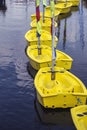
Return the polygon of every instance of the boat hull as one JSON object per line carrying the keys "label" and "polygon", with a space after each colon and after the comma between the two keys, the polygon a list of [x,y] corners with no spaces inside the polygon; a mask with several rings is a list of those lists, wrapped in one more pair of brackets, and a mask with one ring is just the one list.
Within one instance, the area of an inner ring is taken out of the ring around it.
{"label": "boat hull", "polygon": [[[41,96],[37,91],[37,98],[39,102],[43,107],[48,108],[54,108],[52,109],[57,108],[69,108],[74,107],[79,105],[81,104],[77,103],[77,96],[74,96],[70,94],[64,93],[65,94],[61,93],[63,94],[58,94],[57,96],[45,97],[41,97]],[[82,100],[83,104],[86,104],[86,98],[81,96],[78,96],[78,98],[80,98]]]}
{"label": "boat hull", "polygon": [[[46,10],[44,16],[47,18],[51,18],[51,13],[50,8],[47,8],[46,6]],[[55,10],[55,13],[54,18],[56,22],[58,19],[58,15],[59,15],[61,10],[59,11],[60,10]],[[36,14],[32,14],[31,17],[31,21],[35,20],[36,18]],[[42,12],[40,12],[40,16],[42,19]]]}
{"label": "boat hull", "polygon": [[37,96],[37,98],[40,104],[46,108],[68,108],[76,106],[81,105],[81,101],[84,104],[86,104],[86,100],[87,92],[86,88],[82,82],[75,76],[71,73],[65,70],[64,69],[64,72],[62,68],[55,67],[55,80],[52,80],[51,77],[51,68],[47,67],[43,68],[41,68],[37,73],[35,77],[34,83],[35,85]]}
{"label": "boat hull", "polygon": [[75,107],[71,109],[71,114],[73,121],[75,125],[78,130],[87,130],[87,105],[81,105],[76,107]]}
{"label": "boat hull", "polygon": [[60,11],[61,9],[61,14],[69,13],[71,10],[72,3],[68,2],[70,3],[64,3],[66,2],[62,3],[64,2],[56,4],[55,3],[55,8],[59,10]]}
{"label": "boat hull", "polygon": [[81,1],[76,0],[78,1],[72,1],[72,6],[79,6],[80,2]]}
{"label": "boat hull", "polygon": [[[34,46],[28,46],[26,50],[26,53],[29,59],[29,61],[31,65],[35,70],[39,70],[40,68],[47,67],[51,67],[52,65],[52,60],[51,62],[52,58],[52,49],[49,47],[45,46],[41,46],[41,55],[38,55],[38,50],[37,45],[32,45]],[[70,70],[72,66],[73,59],[71,57],[64,53],[58,50],[56,50],[56,58],[55,65],[59,67],[62,67],[68,70]]]}
{"label": "boat hull", "polygon": [[[72,3],[72,6],[79,6],[80,2],[79,0],[67,0],[68,3]],[[57,3],[61,3],[66,1],[65,0],[58,0]]]}
{"label": "boat hull", "polygon": [[[36,35],[36,29],[31,29],[33,30],[29,30],[25,35],[25,38],[27,42],[28,45],[37,45],[38,43],[38,37]],[[52,38],[51,33],[45,30],[42,30],[40,39],[40,43],[41,45],[45,45],[52,46]],[[55,48],[58,42],[58,39],[55,35],[55,44],[54,42],[55,46],[54,44]]]}

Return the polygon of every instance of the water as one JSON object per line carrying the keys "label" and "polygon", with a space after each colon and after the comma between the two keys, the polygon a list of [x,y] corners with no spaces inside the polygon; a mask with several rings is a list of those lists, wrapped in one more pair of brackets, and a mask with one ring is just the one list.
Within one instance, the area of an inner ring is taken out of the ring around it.
{"label": "water", "polygon": [[[34,1],[32,0],[31,1],[25,0],[27,1],[19,0],[7,0],[6,2],[7,10],[5,11],[0,10],[0,130],[67,130],[67,129],[71,130],[75,130],[75,128],[71,118],[70,113],[68,109],[61,110],[59,109],[54,111],[50,110],[44,110],[38,103],[35,99],[35,91],[33,83],[33,79],[29,73],[27,69],[27,65],[29,61],[25,53],[25,49],[27,44],[25,39],[24,36],[26,32],[30,29],[30,15],[34,13],[35,12]],[[85,85],[87,86],[87,2],[86,0],[82,2],[81,3],[78,9],[74,8],[73,7],[72,12],[70,16],[65,18],[65,19],[60,20],[59,33],[57,31],[57,34],[59,38],[58,49],[65,52],[71,56],[74,59],[73,64],[71,71],[73,73],[82,80]]]}

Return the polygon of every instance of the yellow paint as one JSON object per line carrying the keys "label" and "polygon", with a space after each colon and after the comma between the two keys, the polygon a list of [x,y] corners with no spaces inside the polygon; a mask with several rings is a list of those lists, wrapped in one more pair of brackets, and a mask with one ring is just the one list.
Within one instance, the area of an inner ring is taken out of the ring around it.
{"label": "yellow paint", "polygon": [[87,105],[81,105],[76,107],[75,107],[71,109],[71,114],[73,121],[75,125],[78,130],[87,130],[87,114],[84,113],[87,113]]}
{"label": "yellow paint", "polygon": [[[62,68],[55,67],[55,79],[53,80],[51,80],[51,68],[49,67],[43,67],[45,68],[41,68],[37,73],[35,77],[34,84],[36,89],[37,97],[38,100],[40,104],[44,106],[46,108],[64,108],[73,107],[80,105],[82,105],[78,102],[78,98],[80,98],[81,102],[84,104],[86,104],[87,91],[85,86],[80,79],[79,79],[74,75],[71,73],[67,71]],[[83,130],[82,128],[81,130]]]}

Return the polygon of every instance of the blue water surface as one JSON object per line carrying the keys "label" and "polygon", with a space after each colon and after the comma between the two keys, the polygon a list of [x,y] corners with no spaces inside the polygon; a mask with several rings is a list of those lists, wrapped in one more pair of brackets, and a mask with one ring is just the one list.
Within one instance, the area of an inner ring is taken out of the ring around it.
{"label": "blue water surface", "polygon": [[[30,18],[31,14],[35,13],[35,5],[34,0],[6,0],[6,4],[7,10],[0,10],[0,130],[68,130],[76,130],[71,117],[69,109],[46,110],[40,105],[36,99],[33,78],[30,74],[27,68],[29,61],[28,57],[26,56],[25,49],[27,45],[26,41],[24,37],[25,33],[31,28],[30,25],[31,20]],[[81,1],[79,7],[75,7],[73,8],[69,17],[66,17],[58,21],[59,23],[56,34],[58,36],[59,40],[57,47],[57,49],[58,49],[70,55],[73,59],[73,63],[72,67],[71,72],[81,79],[83,83],[87,86],[87,1],[85,0]]]}

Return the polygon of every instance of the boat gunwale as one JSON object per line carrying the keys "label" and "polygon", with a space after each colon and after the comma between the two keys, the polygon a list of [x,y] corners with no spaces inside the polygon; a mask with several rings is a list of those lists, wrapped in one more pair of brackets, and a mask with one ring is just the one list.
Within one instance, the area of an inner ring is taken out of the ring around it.
{"label": "boat gunwale", "polygon": [[[33,51],[32,47],[34,47],[34,49],[38,49],[37,45],[30,45],[32,46],[28,46],[26,49],[27,56],[32,60],[33,60],[38,63],[39,63],[52,62],[49,60],[43,62],[39,61],[35,58],[31,57],[32,55],[31,56],[29,52],[30,52],[32,48]],[[58,50],[56,50],[57,52],[55,53],[59,53],[65,55],[63,56],[68,58],[62,59],[63,58],[58,59],[58,54],[56,58],[56,62],[59,61],[63,61],[72,62],[74,60],[72,58],[65,53]],[[42,50],[43,49],[48,49],[52,51],[51,47],[45,45],[41,45]],[[48,51],[49,50],[47,50],[47,51]]]}
{"label": "boat gunwale", "polygon": [[[32,30],[28,30],[25,35],[25,39],[29,42],[37,42],[38,40],[37,36],[35,41],[34,38],[32,41],[30,38],[30,41],[28,37],[29,33],[33,33],[36,29],[30,29]],[[42,29],[43,33],[47,33],[45,34],[50,36],[50,39],[42,39],[40,40],[44,42],[45,41],[51,41],[52,39],[51,40],[51,36],[50,32],[46,31],[47,30],[43,30]],[[55,42],[58,42],[58,39],[56,35],[55,38]]]}

